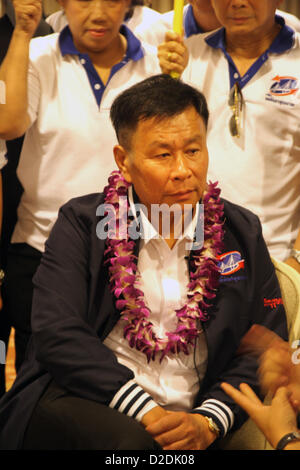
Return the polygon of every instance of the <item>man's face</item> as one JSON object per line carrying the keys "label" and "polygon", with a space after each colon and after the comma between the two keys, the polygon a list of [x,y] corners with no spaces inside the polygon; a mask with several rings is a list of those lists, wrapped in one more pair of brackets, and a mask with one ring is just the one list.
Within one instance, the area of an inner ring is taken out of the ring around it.
{"label": "man's face", "polygon": [[132,136],[129,150],[125,150],[125,157],[120,167],[124,177],[128,182],[132,183],[141,203],[146,206],[149,214],[151,210],[151,204],[180,204],[183,210],[184,205],[195,205],[200,200],[205,189],[208,163],[208,153],[206,143],[206,129],[203,119],[196,111],[194,107],[189,107],[179,115],[160,120],[153,118],[138,122],[137,129]]}
{"label": "man's face", "polygon": [[225,27],[227,32],[232,34],[237,33],[241,34],[254,33],[258,31],[265,32],[274,24],[275,11],[281,2],[281,0],[211,0],[214,9],[217,17],[221,24]]}
{"label": "man's face", "polygon": [[61,0],[61,4],[65,11],[73,38],[75,45],[80,52],[87,53],[94,53],[101,52],[110,47],[113,41],[118,36],[119,30],[131,0]]}

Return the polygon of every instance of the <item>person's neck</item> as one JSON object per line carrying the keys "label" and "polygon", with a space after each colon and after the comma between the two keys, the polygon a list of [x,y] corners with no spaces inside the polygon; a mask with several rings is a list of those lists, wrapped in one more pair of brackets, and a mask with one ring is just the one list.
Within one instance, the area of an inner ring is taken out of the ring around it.
{"label": "person's neck", "polygon": [[226,30],[226,49],[229,54],[236,57],[240,57],[242,59],[255,59],[261,56],[271,45],[278,34],[281,28],[280,24],[275,23],[268,29],[262,32],[256,33],[258,34],[249,33],[249,35],[245,34],[229,34]]}
{"label": "person's neck", "polygon": [[110,46],[105,49],[98,52],[88,52],[88,54],[104,85],[105,85],[109,77],[112,67],[121,61],[124,56],[126,52],[127,46],[127,42],[125,37],[121,34],[119,34]]}
{"label": "person's neck", "polygon": [[[171,250],[174,247],[176,243],[184,234],[188,224],[191,223],[191,219],[195,216],[195,208],[193,208],[192,212],[183,210],[183,214],[182,212],[176,214],[172,211],[168,211],[168,214],[164,214],[160,211],[158,219],[157,221],[157,217],[151,219],[151,209],[149,213],[149,219],[150,223],[151,223],[168,245]],[[166,228],[166,222],[169,222],[168,226]]]}

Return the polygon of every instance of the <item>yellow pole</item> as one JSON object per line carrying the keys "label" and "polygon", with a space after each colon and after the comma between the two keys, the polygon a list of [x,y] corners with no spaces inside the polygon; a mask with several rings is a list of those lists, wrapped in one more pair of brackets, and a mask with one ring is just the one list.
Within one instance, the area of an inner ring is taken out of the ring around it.
{"label": "yellow pole", "polygon": [[[178,33],[180,35],[182,34],[183,26],[183,16],[184,0],[174,0],[174,11],[173,28],[174,32]],[[171,76],[174,78],[179,78],[179,74],[176,72],[171,72]]]}

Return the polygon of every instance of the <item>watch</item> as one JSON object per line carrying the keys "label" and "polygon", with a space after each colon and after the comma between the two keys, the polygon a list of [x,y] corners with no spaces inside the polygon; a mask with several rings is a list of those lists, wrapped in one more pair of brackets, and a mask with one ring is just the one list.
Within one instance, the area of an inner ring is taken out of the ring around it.
{"label": "watch", "polygon": [[300,264],[300,250],[294,249],[292,249],[291,252],[291,256],[296,259],[299,264]]}
{"label": "watch", "polygon": [[293,441],[299,441],[300,439],[300,432],[295,431],[297,432],[292,432],[287,434],[280,439],[276,447],[276,450],[283,450],[287,444]]}
{"label": "watch", "polygon": [[0,287],[3,283],[3,281],[5,277],[5,273],[3,269],[0,269]]}
{"label": "watch", "polygon": [[220,430],[216,423],[215,423],[211,417],[205,416],[203,417],[207,420],[209,429],[211,431],[217,435],[217,438],[220,434]]}

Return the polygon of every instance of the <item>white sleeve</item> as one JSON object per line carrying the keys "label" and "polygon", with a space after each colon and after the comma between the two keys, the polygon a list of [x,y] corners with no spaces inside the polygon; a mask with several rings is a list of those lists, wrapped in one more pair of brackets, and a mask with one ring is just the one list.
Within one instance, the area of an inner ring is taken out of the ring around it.
{"label": "white sleeve", "polygon": [[40,84],[39,77],[37,72],[34,68],[30,62],[28,73],[28,106],[27,110],[30,120],[30,124],[33,124],[37,117],[40,98]]}

